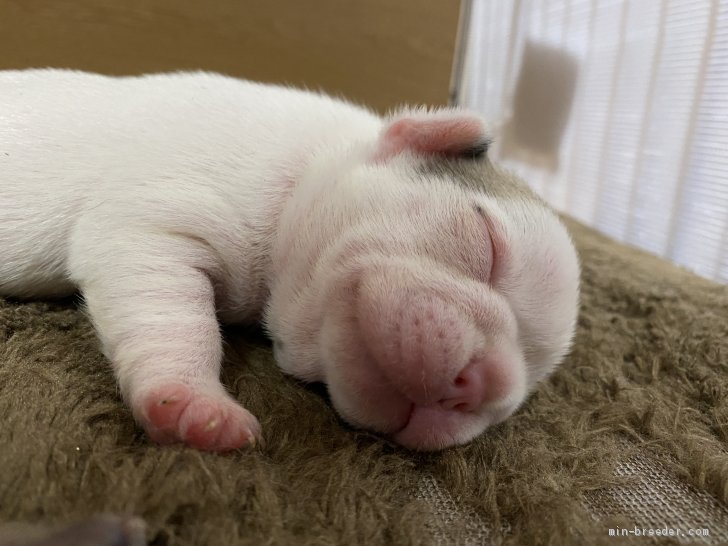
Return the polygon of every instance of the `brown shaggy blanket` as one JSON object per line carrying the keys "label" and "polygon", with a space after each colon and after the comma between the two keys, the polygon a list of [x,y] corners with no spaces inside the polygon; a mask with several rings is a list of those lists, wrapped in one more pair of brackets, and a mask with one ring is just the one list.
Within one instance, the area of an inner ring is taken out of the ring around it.
{"label": "brown shaggy blanket", "polygon": [[[145,520],[150,545],[321,544],[617,544],[607,529],[648,526],[644,506],[652,506],[653,523],[675,526],[686,501],[687,525],[709,529],[713,543],[728,531],[728,288],[698,278],[638,251],[608,241],[591,230],[570,222],[583,264],[582,308],[575,348],[561,369],[539,389],[516,415],[467,446],[433,454],[412,454],[370,433],[350,429],[337,418],[321,388],[304,386],[283,375],[273,364],[269,344],[258,330],[228,329],[224,381],[236,398],[260,418],[267,444],[260,448],[221,456],[181,447],[158,447],[147,440],[120,399],[109,366],[100,353],[92,327],[74,301],[24,303],[0,299],[0,522],[62,524],[102,512],[137,515]],[[663,487],[655,504],[650,487]],[[632,493],[648,499],[629,504]],[[670,537],[654,539],[661,543],[678,543]],[[657,475],[663,482],[644,485]]]}

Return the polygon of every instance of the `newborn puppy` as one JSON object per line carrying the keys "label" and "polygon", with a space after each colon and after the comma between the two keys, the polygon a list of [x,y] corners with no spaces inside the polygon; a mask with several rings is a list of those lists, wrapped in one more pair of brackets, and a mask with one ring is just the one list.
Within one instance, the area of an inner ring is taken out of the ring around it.
{"label": "newborn puppy", "polygon": [[321,95],[206,73],[183,73],[117,78],[63,70],[0,71],[0,296],[58,297],[80,290],[128,405],[151,438],[159,442],[181,442],[201,449],[223,451],[255,443],[261,432],[257,419],[234,400],[219,382],[222,347],[219,323],[262,321],[274,342],[275,359],[284,371],[302,380],[326,382],[335,409],[352,425],[376,431],[411,449],[432,450],[465,443],[514,412],[537,383],[559,364],[571,344],[578,304],[579,266],[570,238],[555,214],[517,179],[489,163],[484,125],[477,115],[455,109],[405,110],[385,120],[362,108]]}

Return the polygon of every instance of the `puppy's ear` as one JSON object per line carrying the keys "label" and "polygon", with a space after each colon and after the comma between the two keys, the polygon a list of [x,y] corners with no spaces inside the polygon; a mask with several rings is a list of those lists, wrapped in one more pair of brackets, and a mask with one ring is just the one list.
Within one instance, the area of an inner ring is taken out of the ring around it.
{"label": "puppy's ear", "polygon": [[486,135],[484,121],[477,115],[466,111],[443,109],[430,112],[424,111],[407,111],[399,113],[390,119],[379,138],[374,160],[385,160],[403,152],[410,152],[422,155],[450,157],[475,158],[483,156],[487,151],[490,142]]}

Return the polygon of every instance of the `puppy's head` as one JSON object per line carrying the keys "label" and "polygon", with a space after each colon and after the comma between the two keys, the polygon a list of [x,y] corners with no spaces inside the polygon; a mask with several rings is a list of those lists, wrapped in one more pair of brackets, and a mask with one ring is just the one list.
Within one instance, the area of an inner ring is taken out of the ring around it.
{"label": "puppy's head", "polygon": [[345,154],[330,153],[315,159],[285,208],[274,250],[271,295],[265,319],[274,343],[275,357],[283,370],[304,380],[326,382],[335,409],[350,423],[391,436],[397,442],[412,449],[431,450],[464,443],[515,412],[535,384],[549,374],[561,361],[571,345],[578,305],[579,269],[576,253],[564,226],[549,208],[512,175],[495,168],[486,157],[487,141],[480,119],[464,112],[448,111],[404,113],[387,124],[377,142],[364,144]]}

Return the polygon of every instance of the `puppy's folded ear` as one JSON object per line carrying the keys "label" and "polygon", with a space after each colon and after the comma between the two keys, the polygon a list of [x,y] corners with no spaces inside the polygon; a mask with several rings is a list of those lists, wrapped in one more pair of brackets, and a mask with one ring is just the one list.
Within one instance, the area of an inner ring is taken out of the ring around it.
{"label": "puppy's folded ear", "polygon": [[486,154],[490,142],[486,134],[484,121],[479,115],[470,112],[452,109],[442,109],[433,111],[403,111],[391,117],[380,135],[374,159],[378,161],[385,160],[404,152],[409,152],[422,155],[467,158],[477,158]]}

